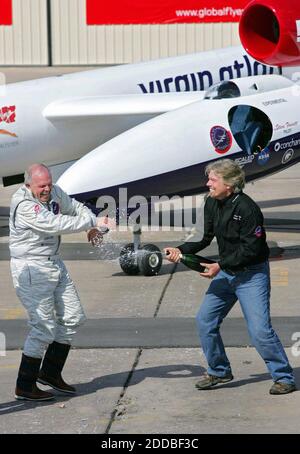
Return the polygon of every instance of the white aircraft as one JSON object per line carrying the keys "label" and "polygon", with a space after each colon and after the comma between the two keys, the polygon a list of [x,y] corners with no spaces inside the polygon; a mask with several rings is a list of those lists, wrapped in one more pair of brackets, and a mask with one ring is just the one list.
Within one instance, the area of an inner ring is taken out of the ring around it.
{"label": "white aircraft", "polygon": [[138,194],[148,199],[152,196],[164,194],[170,196],[195,194],[206,190],[204,169],[208,162],[227,156],[244,166],[248,180],[258,178],[300,160],[300,128],[299,107],[300,86],[282,76],[268,75],[270,76],[256,76],[222,82],[207,91],[203,100],[194,102],[151,119],[117,136],[85,155],[67,170],[57,182],[70,194],[81,200],[86,200],[105,195],[111,195],[117,200],[119,188],[126,187],[128,198]]}
{"label": "white aircraft", "polygon": [[160,114],[180,107],[203,98],[204,89],[222,80],[254,75],[280,73],[280,69],[264,66],[247,55],[241,46],[222,50],[130,65],[119,66],[12,84],[0,87],[0,175],[5,186],[22,180],[25,167],[35,161],[43,162],[48,165],[66,164],[66,168],[72,163],[117,135]]}
{"label": "white aircraft", "polygon": [[[5,186],[22,180],[24,170],[30,163],[38,161],[64,170],[58,181],[59,185],[70,194],[81,200],[97,199],[100,195],[113,196],[117,201],[119,188],[126,187],[129,197],[135,194],[143,195],[148,199],[154,195],[183,195],[199,193],[205,189],[203,168],[208,162],[225,156],[237,160],[245,169],[248,180],[277,171],[300,160],[300,121],[298,111],[299,85],[292,80],[300,60],[299,26],[300,8],[296,0],[289,0],[290,8],[280,6],[279,0],[253,0],[245,10],[240,23],[240,35],[247,52],[238,47],[138,64],[104,69],[8,85],[1,97],[0,118],[0,172]],[[155,274],[161,266],[151,253],[143,274]],[[126,253],[137,251],[137,241]]]}

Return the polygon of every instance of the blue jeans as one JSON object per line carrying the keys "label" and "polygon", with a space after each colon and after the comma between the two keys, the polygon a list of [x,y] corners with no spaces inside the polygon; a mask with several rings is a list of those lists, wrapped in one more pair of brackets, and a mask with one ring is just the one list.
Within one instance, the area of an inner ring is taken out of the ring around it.
{"label": "blue jeans", "polygon": [[207,291],[203,302],[197,315],[196,319],[202,347],[207,360],[208,366],[207,372],[212,375],[223,377],[231,373],[230,363],[226,355],[223,342],[219,331],[220,325],[238,299],[247,324],[250,340],[265,362],[274,382],[294,383],[293,372],[283,347],[271,324],[270,313],[270,279],[269,262],[259,264],[248,267],[247,271],[240,272],[233,276],[221,270],[212,281]]}

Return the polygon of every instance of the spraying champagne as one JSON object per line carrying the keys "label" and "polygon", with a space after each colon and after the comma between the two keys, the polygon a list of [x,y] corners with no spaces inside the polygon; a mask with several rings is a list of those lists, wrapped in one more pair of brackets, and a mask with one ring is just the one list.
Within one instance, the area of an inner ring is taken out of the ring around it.
{"label": "spraying champagne", "polygon": [[90,230],[88,238],[89,238],[89,240],[94,247],[100,247],[103,241],[103,236],[109,232],[109,229],[106,227],[101,228],[97,227],[96,227]]}
{"label": "spraying champagne", "polygon": [[87,236],[88,240],[92,245],[96,247],[100,247],[103,241],[103,236],[109,232],[111,230],[115,230],[116,228],[116,223],[114,219],[110,218],[107,215],[103,217],[97,217],[96,222],[96,226],[91,228],[87,231]]}

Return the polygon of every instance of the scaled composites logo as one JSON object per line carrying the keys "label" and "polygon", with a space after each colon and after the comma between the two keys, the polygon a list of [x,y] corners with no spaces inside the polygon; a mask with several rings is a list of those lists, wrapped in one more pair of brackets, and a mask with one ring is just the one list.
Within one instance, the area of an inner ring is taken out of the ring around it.
{"label": "scaled composites logo", "polygon": [[272,67],[269,67],[249,58],[247,55],[244,55],[225,66],[217,66],[215,63],[217,57],[214,61],[214,66],[210,68],[206,68],[200,71],[187,73],[186,74],[170,75],[167,77],[142,83],[137,83],[143,94],[152,93],[172,92],[189,91],[200,91],[208,89],[211,85],[225,80],[263,74],[272,74],[278,70]]}
{"label": "scaled composites logo", "polygon": [[16,106],[5,106],[1,108],[0,109],[0,134],[5,135],[16,138],[18,136],[14,133],[13,133],[6,129],[2,129],[1,127],[1,123],[6,123],[8,124],[15,123],[16,119]]}
{"label": "scaled composites logo", "polygon": [[240,167],[242,167],[248,164],[252,164],[253,160],[255,159],[255,155],[254,154],[250,154],[252,155],[243,156],[239,158],[236,158],[235,161]]}

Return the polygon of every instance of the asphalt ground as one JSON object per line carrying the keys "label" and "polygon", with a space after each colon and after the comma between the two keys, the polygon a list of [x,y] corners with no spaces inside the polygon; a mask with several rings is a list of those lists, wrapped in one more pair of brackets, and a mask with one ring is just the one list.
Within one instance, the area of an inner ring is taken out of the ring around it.
{"label": "asphalt ground", "polygon": [[[86,241],[85,234],[67,235],[63,238],[61,253],[79,292],[88,320],[79,330],[64,371],[64,378],[77,387],[78,395],[71,397],[55,392],[56,400],[48,403],[25,403],[14,400],[14,386],[27,327],[26,314],[16,296],[12,285],[9,268],[7,213],[11,194],[16,188],[0,188],[0,278],[1,286],[0,309],[0,434],[93,434],[99,436],[124,437],[129,434],[196,434],[300,434],[299,417],[300,391],[284,396],[271,396],[268,392],[272,383],[264,363],[250,344],[244,320],[237,302],[223,324],[222,331],[235,378],[232,382],[204,392],[198,391],[194,385],[207,366],[197,338],[194,319],[209,282],[183,266],[164,262],[158,277],[127,276],[120,269],[118,259],[120,248],[131,239],[130,233],[119,232],[108,234],[102,247],[94,250]],[[300,164],[248,186],[245,191],[262,206],[266,220],[268,240],[271,251],[271,271],[272,287],[271,310],[273,324],[284,344],[300,389],[300,325],[299,321],[300,267]],[[153,243],[161,247],[179,244],[189,235],[196,233],[188,229],[168,232],[144,232],[142,243]],[[218,251],[214,242],[203,254],[214,258]]]}
{"label": "asphalt ground", "polygon": [[[222,331],[235,376],[234,381],[206,392],[198,392],[194,385],[205,369],[205,360],[198,342],[194,319],[208,282],[183,266],[164,262],[159,276],[149,277],[124,275],[119,266],[118,257],[121,246],[130,240],[130,233],[111,233],[100,250],[86,243],[85,234],[64,236],[61,253],[79,291],[88,319],[75,337],[74,345],[65,368],[65,379],[77,386],[78,393],[75,397],[63,396],[56,391],[56,401],[42,404],[21,403],[14,400],[13,393],[23,342],[27,331],[26,314],[15,295],[10,278],[7,227],[0,228],[0,274],[1,278],[0,331],[5,335],[6,355],[0,357],[1,379],[0,396],[0,432],[6,434],[90,434],[118,436],[133,434],[294,434],[300,433],[298,418],[300,399],[298,392],[285,396],[270,396],[268,392],[271,381],[264,364],[250,344],[245,323],[237,303],[223,324]],[[247,187],[246,191],[260,203],[266,217],[271,255],[272,298],[271,309],[273,324],[283,342],[300,386],[299,343],[300,335],[299,312],[299,269],[300,237],[298,224],[299,218],[299,165]],[[161,248],[168,244],[178,244],[191,232],[187,230],[175,232],[145,232],[142,241],[156,244]],[[6,204],[15,188],[1,188],[0,193],[2,208]],[[215,257],[218,252],[214,243],[205,252],[207,256]]]}

